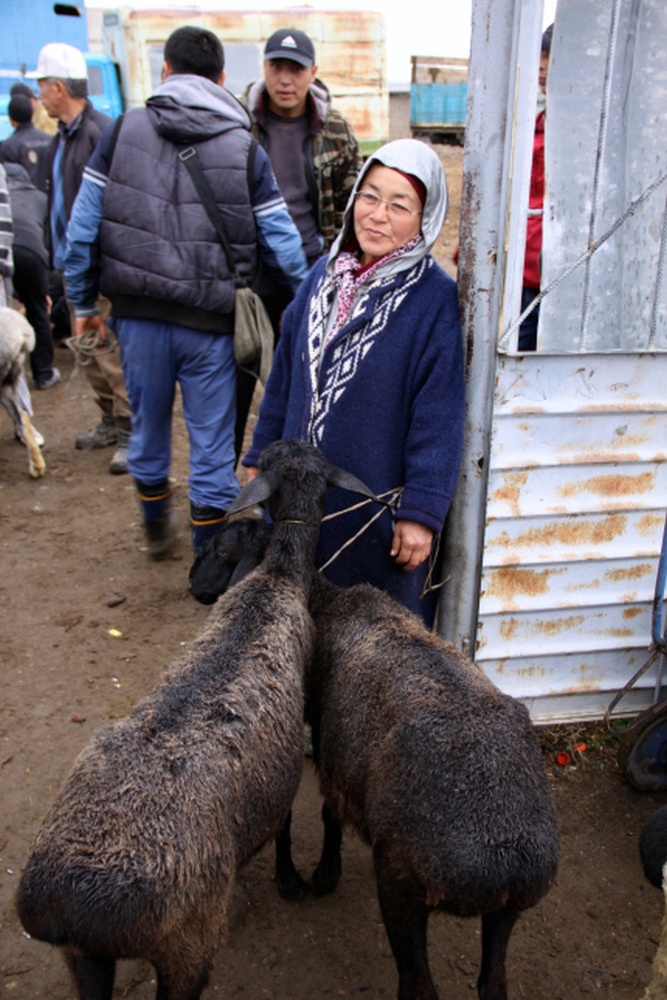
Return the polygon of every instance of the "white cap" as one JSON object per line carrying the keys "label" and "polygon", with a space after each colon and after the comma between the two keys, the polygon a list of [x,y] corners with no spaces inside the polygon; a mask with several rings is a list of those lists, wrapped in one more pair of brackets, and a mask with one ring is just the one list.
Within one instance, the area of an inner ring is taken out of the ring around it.
{"label": "white cap", "polygon": [[87,79],[87,68],[83,53],[78,49],[66,43],[55,42],[44,45],[40,51],[36,70],[25,74],[26,78],[39,79],[50,77],[61,79]]}

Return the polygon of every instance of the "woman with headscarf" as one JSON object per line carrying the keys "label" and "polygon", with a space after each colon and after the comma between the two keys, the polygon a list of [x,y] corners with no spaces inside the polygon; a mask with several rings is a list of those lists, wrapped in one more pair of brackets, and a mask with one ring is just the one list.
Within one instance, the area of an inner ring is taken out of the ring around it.
{"label": "woman with headscarf", "polygon": [[[441,230],[447,210],[447,182],[439,158],[430,147],[409,138],[383,145],[363,166],[347,204],[343,227],[327,258],[317,262],[284,315],[280,338],[252,442],[244,462],[252,479],[261,450],[274,440],[298,438],[312,441],[330,462],[358,476],[379,496],[402,490],[393,516],[386,510],[362,531],[377,511],[362,506],[321,524],[317,561],[328,579],[343,587],[366,581],[389,593],[432,626],[437,602],[427,582],[437,547],[434,541],[442,528],[458,478],[463,432],[464,400],[463,354],[456,286],[429,253]],[[349,507],[352,495],[331,489],[328,513]]]}

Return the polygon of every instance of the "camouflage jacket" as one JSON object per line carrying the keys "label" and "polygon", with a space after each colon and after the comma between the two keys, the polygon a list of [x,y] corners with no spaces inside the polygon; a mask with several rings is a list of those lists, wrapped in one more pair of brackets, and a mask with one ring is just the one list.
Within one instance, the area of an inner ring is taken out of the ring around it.
{"label": "camouflage jacket", "polygon": [[[354,131],[346,118],[332,107],[329,92],[320,79],[310,86],[307,107],[309,122],[309,134],[304,150],[311,203],[324,244],[323,249],[327,251],[341,228],[346,205],[355,180],[363,161]],[[268,148],[266,85],[263,80],[252,84],[245,90],[241,100],[250,113],[253,124],[253,133],[263,147]]]}

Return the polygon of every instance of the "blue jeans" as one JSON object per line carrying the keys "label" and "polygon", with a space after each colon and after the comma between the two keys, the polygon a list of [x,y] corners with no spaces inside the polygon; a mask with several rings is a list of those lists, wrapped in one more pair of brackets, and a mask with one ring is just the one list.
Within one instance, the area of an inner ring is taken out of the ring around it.
{"label": "blue jeans", "polygon": [[166,480],[170,471],[172,414],[176,383],[180,385],[185,419],[190,441],[189,499],[193,504],[225,509],[240,491],[235,469],[234,433],[236,410],[236,371],[232,336],[211,334],[176,325],[140,319],[113,319],[111,325],[119,341],[122,365],[132,413],[132,427],[128,455],[128,468],[134,478],[147,485],[156,485]]}

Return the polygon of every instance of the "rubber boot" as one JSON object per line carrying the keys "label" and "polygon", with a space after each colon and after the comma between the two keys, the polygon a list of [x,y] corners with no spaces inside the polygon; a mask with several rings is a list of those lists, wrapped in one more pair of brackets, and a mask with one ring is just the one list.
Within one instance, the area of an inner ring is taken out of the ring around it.
{"label": "rubber boot", "polygon": [[144,484],[137,480],[136,484],[142,509],[145,535],[149,557],[156,562],[171,556],[177,537],[176,525],[171,510],[171,492],[167,480],[157,484]]}
{"label": "rubber boot", "polygon": [[226,513],[223,509],[205,505],[198,505],[191,502],[190,511],[192,530],[192,545],[196,556],[200,553],[207,539],[214,536],[218,531]]}

